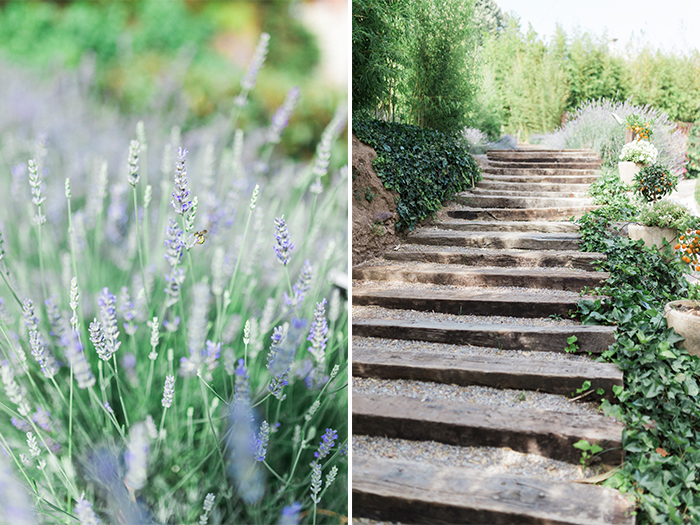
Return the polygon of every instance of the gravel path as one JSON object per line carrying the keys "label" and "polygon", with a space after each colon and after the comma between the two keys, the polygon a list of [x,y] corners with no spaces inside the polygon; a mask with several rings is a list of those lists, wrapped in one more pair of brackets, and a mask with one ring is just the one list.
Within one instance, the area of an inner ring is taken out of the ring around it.
{"label": "gravel path", "polygon": [[419,399],[424,402],[439,400],[505,407],[512,408],[546,410],[562,413],[581,415],[600,415],[598,408],[599,404],[594,402],[571,401],[563,396],[532,391],[513,390],[471,385],[463,386],[411,380],[395,379],[389,380],[381,379],[353,377],[352,384],[352,394],[368,394],[384,396],[402,396],[415,399]]}
{"label": "gravel path", "polygon": [[[429,263],[418,261],[392,261],[381,258],[377,258],[372,260],[366,261],[353,268],[358,268],[378,266],[392,266],[398,270],[414,268],[415,269],[450,272],[460,270],[469,269],[477,271],[486,271],[490,270],[503,271],[514,269],[495,266],[474,266],[458,264]],[[549,275],[553,273],[569,273],[586,275],[591,272],[583,270],[560,267],[528,267],[524,268],[517,268],[531,273]]]}
{"label": "gravel path", "polygon": [[488,447],[462,447],[444,444],[433,441],[413,441],[380,437],[358,436],[353,437],[353,456],[365,456],[421,462],[439,466],[474,468],[487,473],[532,477],[540,479],[572,482],[581,480],[596,474],[595,469],[589,469],[584,472],[580,466],[535,455],[520,453],[508,448]]}
{"label": "gravel path", "polygon": [[420,321],[443,322],[466,324],[491,324],[498,325],[509,324],[523,326],[580,326],[580,322],[569,319],[537,318],[531,318],[504,316],[490,316],[462,315],[413,310],[391,309],[378,306],[368,306],[352,305],[352,319],[388,319],[410,321]]}
{"label": "gravel path", "polygon": [[353,280],[353,290],[373,289],[390,290],[401,289],[416,290],[421,292],[430,291],[457,291],[481,293],[490,292],[509,294],[532,294],[573,298],[577,298],[582,297],[580,293],[554,289],[511,287],[472,287],[453,285],[448,285],[417,283],[409,283],[394,281],[375,281]]}
{"label": "gravel path", "polygon": [[464,345],[458,345],[407,340],[386,339],[366,337],[353,337],[352,342],[353,349],[373,348],[379,345],[392,350],[419,351],[428,354],[432,353],[439,354],[448,354],[456,357],[465,356],[509,357],[518,358],[528,358],[534,360],[591,362],[595,360],[587,356],[555,352],[541,352],[522,350],[504,350],[493,348]]}

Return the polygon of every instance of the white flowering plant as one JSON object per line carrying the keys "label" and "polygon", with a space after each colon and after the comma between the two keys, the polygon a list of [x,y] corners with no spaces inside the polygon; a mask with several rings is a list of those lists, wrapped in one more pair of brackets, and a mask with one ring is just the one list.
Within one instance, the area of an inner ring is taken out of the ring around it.
{"label": "white flowering plant", "polygon": [[[143,121],[129,131],[135,138],[120,145],[120,164],[81,162],[82,170],[67,170],[49,135],[25,143],[0,129],[0,186],[8,191],[0,220],[0,523],[35,524],[297,523],[333,519],[339,522],[347,514],[348,380],[348,338],[347,289],[334,274],[347,275],[347,168],[331,168],[332,147],[345,129],[346,107],[342,102],[327,124],[309,165],[286,159],[277,147],[300,93],[295,87],[265,129],[246,132],[238,127],[240,113],[264,63],[269,36],[262,35],[227,127],[147,133]],[[162,159],[160,170],[153,168],[153,153]]]}
{"label": "white flowering plant", "polygon": [[628,143],[624,145],[620,153],[619,158],[620,161],[628,161],[647,165],[655,163],[658,156],[658,151],[655,146],[645,139]]}

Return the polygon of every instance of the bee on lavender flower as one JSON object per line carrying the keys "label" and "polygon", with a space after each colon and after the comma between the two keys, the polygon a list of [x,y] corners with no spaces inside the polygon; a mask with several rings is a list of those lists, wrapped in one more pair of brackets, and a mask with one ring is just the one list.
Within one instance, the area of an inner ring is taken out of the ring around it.
{"label": "bee on lavender flower", "polygon": [[202,229],[204,230],[194,232],[194,242],[197,244],[203,244],[206,240],[208,236],[208,230],[206,229]]}

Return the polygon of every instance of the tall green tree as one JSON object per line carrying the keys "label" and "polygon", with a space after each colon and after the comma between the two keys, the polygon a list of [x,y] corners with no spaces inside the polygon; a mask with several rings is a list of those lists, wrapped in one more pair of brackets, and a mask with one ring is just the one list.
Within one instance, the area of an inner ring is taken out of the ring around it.
{"label": "tall green tree", "polygon": [[406,88],[408,112],[407,121],[425,128],[430,128],[449,133],[459,131],[467,124],[478,87],[477,68],[477,32],[474,25],[472,0],[415,0],[411,5],[411,11],[406,26],[410,63]]}
{"label": "tall green tree", "polygon": [[352,0],[352,98],[353,112],[360,115],[382,117],[390,121],[395,119],[398,90],[404,78],[404,73],[407,63],[406,48],[403,27],[409,4],[408,0]]}

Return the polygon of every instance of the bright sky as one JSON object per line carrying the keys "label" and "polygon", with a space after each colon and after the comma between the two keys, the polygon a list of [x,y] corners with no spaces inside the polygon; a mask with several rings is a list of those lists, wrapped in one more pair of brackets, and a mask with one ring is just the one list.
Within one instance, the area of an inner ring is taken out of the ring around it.
{"label": "bright sky", "polygon": [[610,39],[617,38],[617,42],[611,45],[622,52],[633,37],[636,48],[643,42],[649,42],[652,47],[684,54],[693,49],[700,51],[700,0],[694,0],[532,0],[495,0],[502,11],[517,14],[521,22],[521,28],[526,31],[530,22],[539,36],[548,40],[553,34],[558,22],[569,37],[575,28],[600,36],[607,29],[607,34]]}

